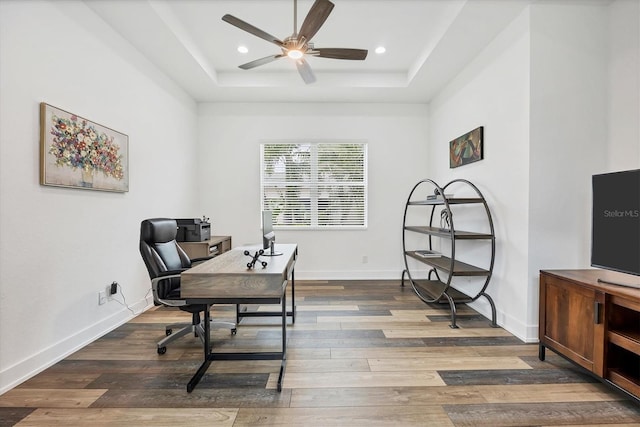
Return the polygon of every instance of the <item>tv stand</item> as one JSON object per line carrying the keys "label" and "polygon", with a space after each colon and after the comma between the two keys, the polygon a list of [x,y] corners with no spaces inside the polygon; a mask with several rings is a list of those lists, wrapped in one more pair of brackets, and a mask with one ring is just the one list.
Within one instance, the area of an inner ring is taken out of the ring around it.
{"label": "tv stand", "polygon": [[614,285],[633,288],[640,289],[640,283],[633,283],[617,281],[613,281],[600,278],[598,278],[597,281],[599,283]]}
{"label": "tv stand", "polygon": [[613,282],[627,283],[632,276],[611,271],[592,269],[579,270],[541,270],[540,276],[539,335],[539,360],[545,360],[545,348],[549,348],[592,373],[604,382],[625,393],[640,403],[640,289],[609,284]]}

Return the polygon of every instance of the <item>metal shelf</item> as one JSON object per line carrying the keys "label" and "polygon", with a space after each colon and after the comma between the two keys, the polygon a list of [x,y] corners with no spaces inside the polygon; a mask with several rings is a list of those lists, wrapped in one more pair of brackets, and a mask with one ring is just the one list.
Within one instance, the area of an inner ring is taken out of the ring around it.
{"label": "metal shelf", "polygon": [[[423,296],[427,296],[439,303],[447,303],[448,299],[444,296],[443,291],[447,284],[437,280],[415,280],[414,285],[419,295]],[[457,303],[467,303],[473,300],[471,297],[453,288],[449,288],[447,294]]]}
{"label": "metal shelf", "polygon": [[[422,206],[445,205],[445,199],[435,199],[433,200],[419,200],[409,201],[407,205],[416,206]],[[449,204],[463,204],[484,203],[484,198],[447,198],[446,201]]]}
{"label": "metal shelf", "polygon": [[[451,236],[451,230],[428,226],[405,226],[405,230],[411,231],[424,234],[429,235],[446,238]],[[454,230],[454,238],[462,240],[472,240],[476,239],[480,240],[485,239],[492,239],[495,237],[489,233],[482,233],[463,231]]]}
{"label": "metal shelf", "polygon": [[414,251],[406,251],[405,254],[425,264],[439,269],[454,276],[486,276],[490,274],[489,270],[482,269],[467,263],[455,260],[453,262],[453,270],[451,270],[451,258],[445,256],[435,257],[422,257]]}
{"label": "metal shelf", "polygon": [[[402,274],[402,286],[406,275],[417,295],[425,302],[449,302],[451,310],[451,327],[456,329],[456,303],[464,303],[473,302],[481,296],[485,297],[491,305],[492,315],[492,326],[496,326],[496,310],[493,300],[485,291],[491,278],[495,257],[495,235],[491,215],[486,201],[477,187],[468,181],[460,179],[453,180],[443,187],[428,178],[418,182],[413,188],[406,202],[403,223],[403,249],[405,268]],[[454,215],[451,206],[459,206],[469,204],[482,205],[490,232],[459,231],[455,229],[453,222]],[[472,240],[490,243],[491,251],[487,270],[456,259],[456,240]],[[485,278],[484,284],[475,296],[470,296],[455,289],[453,278],[462,276]],[[432,250],[432,238],[447,239],[451,245],[449,256],[425,257],[417,255],[416,251],[422,249]],[[410,207],[425,207],[430,208],[428,225],[407,225],[407,212]],[[476,193],[477,197],[446,197],[429,200],[425,199],[417,200],[413,194],[434,194],[447,195],[447,191],[458,185],[464,186],[462,194]],[[416,261],[431,268],[428,272],[428,279],[413,279],[410,269],[408,259]],[[415,233],[427,235],[429,239],[428,248],[407,247],[407,233]],[[440,219],[442,214],[448,228],[434,227],[434,217]],[[428,185],[432,191],[423,191]]]}

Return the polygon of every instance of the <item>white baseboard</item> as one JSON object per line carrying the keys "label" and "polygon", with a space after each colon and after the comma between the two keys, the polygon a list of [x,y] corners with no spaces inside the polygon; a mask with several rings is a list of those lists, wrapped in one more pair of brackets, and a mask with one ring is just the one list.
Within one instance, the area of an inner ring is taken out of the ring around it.
{"label": "white baseboard", "polygon": [[[0,395],[4,393],[39,373],[75,352],[135,317],[127,308],[123,307],[122,309],[111,315],[49,347],[26,359],[0,371]],[[140,313],[152,307],[146,299],[142,299],[130,307],[136,313]]]}
{"label": "white baseboard", "polygon": [[[496,308],[496,322],[499,326],[508,331],[524,342],[527,343],[534,343],[538,342],[538,325],[527,325],[512,317],[506,314],[498,308]],[[486,299],[481,296],[479,299],[468,305],[488,319],[491,319],[491,309],[490,305]]]}

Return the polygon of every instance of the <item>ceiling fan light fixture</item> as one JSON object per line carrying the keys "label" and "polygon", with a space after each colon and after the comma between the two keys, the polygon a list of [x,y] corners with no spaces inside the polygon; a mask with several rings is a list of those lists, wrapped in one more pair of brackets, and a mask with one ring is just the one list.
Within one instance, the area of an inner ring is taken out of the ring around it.
{"label": "ceiling fan light fixture", "polygon": [[315,0],[298,31],[297,22],[297,0],[293,0],[294,6],[293,32],[291,36],[287,37],[282,40],[244,21],[229,14],[223,15],[222,20],[236,27],[257,37],[274,44],[280,48],[280,53],[262,58],[240,65],[240,69],[247,70],[270,63],[281,58],[288,57],[294,61],[300,75],[307,85],[316,81],[309,63],[305,60],[305,56],[310,56],[346,60],[362,60],[366,59],[368,51],[364,49],[340,48],[316,48],[311,41],[313,37],[323,25],[334,7],[332,0]]}
{"label": "ceiling fan light fixture", "polygon": [[244,54],[248,53],[248,48],[246,46],[242,45],[241,45],[237,47],[237,51],[240,53]]}
{"label": "ceiling fan light fixture", "polygon": [[297,49],[292,49],[287,52],[287,56],[292,59],[297,60],[303,57],[303,55],[304,55],[302,51]]}
{"label": "ceiling fan light fixture", "polygon": [[379,46],[375,49],[375,53],[378,54],[382,54],[386,52],[386,48],[383,46]]}

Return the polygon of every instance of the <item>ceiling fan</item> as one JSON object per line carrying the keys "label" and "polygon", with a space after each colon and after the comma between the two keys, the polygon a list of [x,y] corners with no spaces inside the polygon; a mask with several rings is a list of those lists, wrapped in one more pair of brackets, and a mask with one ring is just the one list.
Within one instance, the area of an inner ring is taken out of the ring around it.
{"label": "ceiling fan", "polygon": [[311,40],[324,23],[335,6],[330,0],[316,0],[312,6],[298,32],[297,25],[297,0],[294,0],[294,13],[293,34],[281,40],[250,24],[229,14],[223,15],[222,20],[241,29],[280,47],[282,52],[278,54],[265,57],[240,65],[239,68],[246,70],[269,63],[281,58],[288,57],[294,60],[299,73],[306,84],[314,83],[316,79],[309,63],[305,60],[305,56],[312,56],[337,59],[356,60],[364,60],[369,52],[363,49],[335,48],[315,48]]}

